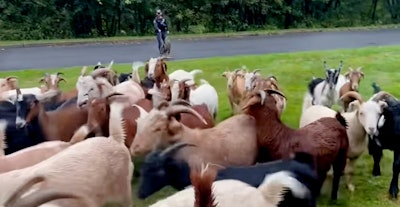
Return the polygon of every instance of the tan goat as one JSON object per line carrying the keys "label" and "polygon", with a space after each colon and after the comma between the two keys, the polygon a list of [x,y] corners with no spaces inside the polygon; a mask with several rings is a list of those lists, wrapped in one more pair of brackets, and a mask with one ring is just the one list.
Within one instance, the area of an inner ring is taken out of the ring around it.
{"label": "tan goat", "polygon": [[242,99],[245,93],[245,79],[244,74],[246,73],[246,69],[236,69],[236,70],[232,72],[230,71],[226,71],[221,75],[227,79],[227,86],[228,96],[230,104],[232,110],[232,114],[237,114],[241,112],[240,105]]}
{"label": "tan goat", "polygon": [[174,118],[181,113],[188,113],[192,114],[204,122],[204,120],[198,113],[188,106],[180,105],[170,105],[164,108],[151,110],[147,116],[142,118],[137,118],[137,132],[131,148],[133,155],[143,155],[148,153],[155,148],[163,148],[178,142],[182,142],[195,145],[201,156],[197,156],[199,162],[192,162],[197,164],[211,162],[218,165],[227,166],[251,165],[254,164],[258,151],[257,146],[256,131],[254,119],[250,116],[246,115],[236,115],[225,120],[214,127],[205,129],[192,129],[187,127]]}

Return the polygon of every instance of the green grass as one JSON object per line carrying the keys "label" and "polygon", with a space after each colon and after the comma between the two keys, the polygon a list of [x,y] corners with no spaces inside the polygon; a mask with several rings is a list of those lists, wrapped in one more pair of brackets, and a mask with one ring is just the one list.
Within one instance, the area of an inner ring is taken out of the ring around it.
{"label": "green grass", "polygon": [[[219,96],[219,120],[223,120],[230,115],[230,110],[225,87],[226,81],[220,74],[227,69],[233,69],[245,64],[249,69],[260,68],[264,75],[274,74],[288,99],[287,108],[283,115],[283,121],[291,127],[297,127],[301,109],[302,99],[308,82],[312,76],[322,77],[324,73],[322,61],[326,59],[329,65],[337,66],[339,60],[343,60],[345,66],[343,74],[349,66],[354,67],[362,66],[366,75],[360,86],[360,91],[366,100],[373,94],[371,84],[374,80],[385,90],[390,92],[396,96],[400,96],[399,84],[400,76],[399,70],[400,46],[391,46],[389,47],[373,47],[358,49],[278,54],[274,54],[251,56],[218,57],[206,59],[168,62],[169,72],[181,68],[189,70],[197,68],[202,68],[205,72],[197,77],[207,79],[217,89]],[[357,164],[354,179],[356,189],[354,193],[349,192],[341,182],[338,204],[329,206],[329,189],[324,188],[323,193],[319,201],[319,206],[323,207],[327,206],[372,207],[392,207],[399,206],[400,202],[388,200],[388,189],[391,177],[392,152],[385,152],[381,164],[383,176],[374,178],[371,174],[372,166],[372,159],[366,151]],[[74,87],[80,68],[59,68],[48,70],[32,70],[13,72],[1,72],[0,76],[15,75],[19,77],[22,86],[35,86],[40,76],[45,72],[64,72],[68,83],[62,86],[66,90]],[[134,198],[135,207],[144,207],[174,192],[171,188],[167,188],[143,201]],[[115,69],[119,72],[126,72],[130,71],[130,65],[115,65]],[[136,192],[138,180],[134,180],[133,191]]]}
{"label": "green grass", "polygon": [[[378,25],[358,27],[348,27],[326,28],[295,29],[277,30],[260,30],[254,31],[215,33],[193,34],[171,34],[172,39],[192,39],[209,38],[232,37],[251,36],[266,35],[281,34],[292,33],[315,32],[340,31],[353,30],[353,31],[358,30],[386,29],[389,28],[399,28],[400,26],[399,24],[391,24],[387,25]],[[0,47],[4,47],[15,46],[19,47],[39,45],[68,45],[72,44],[93,43],[118,43],[137,42],[149,40],[154,40],[156,36],[119,36],[115,37],[88,38],[66,39],[42,40],[33,40],[11,41],[0,41]]]}

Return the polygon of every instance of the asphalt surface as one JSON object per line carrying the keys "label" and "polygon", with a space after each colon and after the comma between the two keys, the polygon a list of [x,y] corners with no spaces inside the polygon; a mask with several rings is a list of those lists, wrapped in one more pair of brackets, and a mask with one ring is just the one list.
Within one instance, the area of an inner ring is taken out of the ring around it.
{"label": "asphalt surface", "polygon": [[[330,32],[319,32],[290,34],[266,36],[257,36],[237,37],[226,39],[221,38],[192,40],[178,40],[171,36],[172,49],[171,54],[175,60],[237,55],[246,54],[258,54],[301,51],[326,50],[344,48],[357,48],[370,46],[393,45],[400,45],[400,29],[388,29],[386,30],[360,31]],[[139,43],[113,44],[109,43],[86,45],[54,46],[42,46],[11,48],[0,48],[0,71],[31,69],[40,69],[64,67],[90,65],[94,65],[99,61],[105,64],[112,60],[116,63],[130,63],[134,61],[145,61],[152,57],[157,57],[157,45],[156,40],[152,41],[144,41]]]}

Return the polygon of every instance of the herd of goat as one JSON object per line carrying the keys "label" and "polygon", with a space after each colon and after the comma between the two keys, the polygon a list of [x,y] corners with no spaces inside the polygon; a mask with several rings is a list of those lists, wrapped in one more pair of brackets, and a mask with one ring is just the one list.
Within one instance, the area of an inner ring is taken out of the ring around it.
{"label": "herd of goat", "polygon": [[[173,186],[178,192],[151,205],[153,207],[262,207],[315,207],[322,187],[328,175],[332,175],[331,201],[337,200],[340,180],[343,174],[349,191],[356,191],[352,178],[356,167],[355,162],[367,148],[374,159],[373,176],[379,176],[383,148],[394,151],[393,172],[389,192],[392,198],[397,198],[400,167],[400,102],[392,95],[373,83],[374,95],[365,101],[358,92],[358,87],[364,75],[360,68],[351,69],[342,75],[342,60],[337,68],[331,68],[324,62],[325,78],[312,78],[303,100],[303,106],[298,129],[291,128],[281,121],[281,115],[286,109],[286,97],[280,89],[276,76],[263,76],[259,70],[249,71],[245,68],[225,72],[221,75],[226,78],[228,95],[232,116],[216,124],[218,109],[218,94],[214,87],[202,78],[197,85],[194,78],[201,70],[186,71],[181,68],[170,73],[164,58],[151,58],[145,63],[134,61],[131,74],[118,74],[112,69],[113,61],[107,66],[97,64],[89,74],[84,66],[72,91],[62,91],[58,85],[65,80],[61,73],[47,74],[39,81],[43,86],[30,88],[20,88],[17,77],[0,78],[0,206],[7,207],[62,207],[98,207],[113,203],[128,207],[133,205],[131,180],[140,175],[140,183],[136,195],[141,199],[145,199],[166,186]],[[134,160],[143,158],[140,171],[134,168]],[[138,71],[144,65],[145,77],[141,79]],[[343,106],[339,112],[331,109],[333,105]]]}

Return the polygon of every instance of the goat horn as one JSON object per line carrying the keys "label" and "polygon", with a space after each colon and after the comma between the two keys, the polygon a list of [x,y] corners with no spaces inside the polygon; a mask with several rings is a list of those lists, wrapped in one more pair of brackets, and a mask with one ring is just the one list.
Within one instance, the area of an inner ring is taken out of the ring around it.
{"label": "goat horn", "polygon": [[327,65],[327,62],[325,60],[323,63],[325,71],[326,70],[328,70],[329,69]]}
{"label": "goat horn", "polygon": [[17,207],[39,206],[45,203],[49,202],[53,200],[60,199],[75,198],[79,198],[79,196],[72,193],[71,192],[55,191],[51,189],[43,189],[39,191],[37,191],[25,197],[18,199],[18,201],[12,206]]}
{"label": "goat horn", "polygon": [[267,98],[266,95],[265,91],[261,90],[255,93],[250,97],[245,105],[245,106],[242,107],[242,110],[244,110],[255,104],[260,103],[262,104],[260,105],[263,105],[266,98]]}
{"label": "goat horn", "polygon": [[175,105],[168,108],[167,107],[166,113],[168,117],[170,117],[180,113],[189,113],[195,116],[200,120],[206,125],[208,125],[208,124],[202,116],[196,111],[192,108],[185,106],[179,105]]}
{"label": "goat horn", "polygon": [[350,72],[353,71],[355,70],[351,67],[349,67],[349,70]]}
{"label": "goat horn", "polygon": [[270,94],[277,94],[281,96],[286,99],[287,99],[285,95],[281,92],[277,90],[271,89],[266,89],[265,91]]}
{"label": "goat horn", "polygon": [[86,74],[87,66],[83,66],[82,70],[81,71],[81,76],[83,76],[81,77],[86,76]]}
{"label": "goat horn", "polygon": [[273,80],[278,81],[276,77],[273,75],[271,75],[267,78],[271,79],[275,79]]}
{"label": "goat horn", "polygon": [[340,59],[338,70],[339,68],[339,72],[342,68],[343,66],[343,61],[341,60]]}
{"label": "goat horn", "polygon": [[192,106],[191,103],[185,100],[179,99],[181,100],[178,100],[171,102],[171,105],[181,105],[191,107]]}
{"label": "goat horn", "polygon": [[108,102],[109,98],[110,98],[114,96],[122,95],[126,95],[118,92],[114,92],[110,94],[108,94],[105,98]]}
{"label": "goat horn", "polygon": [[372,100],[377,102],[380,101],[385,101],[385,99],[390,98],[394,98],[392,99],[397,100],[397,98],[391,94],[385,91],[379,91]]}
{"label": "goat horn", "polygon": [[166,157],[167,155],[171,155],[175,153],[180,149],[187,146],[191,146],[196,147],[196,145],[185,143],[179,142],[169,147],[162,151],[159,155],[161,157]]}
{"label": "goat horn", "polygon": [[362,67],[358,67],[357,70],[357,71],[361,71]]}
{"label": "goat horn", "polygon": [[64,78],[60,77],[59,78],[60,83],[62,81],[67,82]]}
{"label": "goat horn", "polygon": [[236,69],[232,72],[235,74],[241,70],[243,69]]}
{"label": "goat horn", "polygon": [[112,66],[114,62],[114,60],[111,60],[111,61],[108,66],[107,68],[111,69]]}
{"label": "goat horn", "polygon": [[160,102],[160,103],[156,108],[157,110],[161,110],[165,107],[168,107],[169,105],[170,104],[166,101],[164,100]]}
{"label": "goat horn", "polygon": [[260,71],[260,69],[255,69],[255,71],[254,69],[252,73],[255,74],[255,73]]}
{"label": "goat horn", "polygon": [[65,74],[61,72],[57,72],[56,74],[57,76],[62,75],[63,75]]}
{"label": "goat horn", "polygon": [[358,92],[353,91],[349,91],[347,92],[339,98],[343,101],[350,99],[354,99],[360,101],[358,102],[363,103],[364,101],[362,97]]}
{"label": "goat horn", "polygon": [[187,78],[189,79],[185,79],[178,81],[181,83],[185,83],[186,81],[193,80],[191,79]]}
{"label": "goat horn", "polygon": [[5,78],[8,82],[9,79],[15,78],[13,79],[17,79],[17,77],[16,76],[9,76]]}

